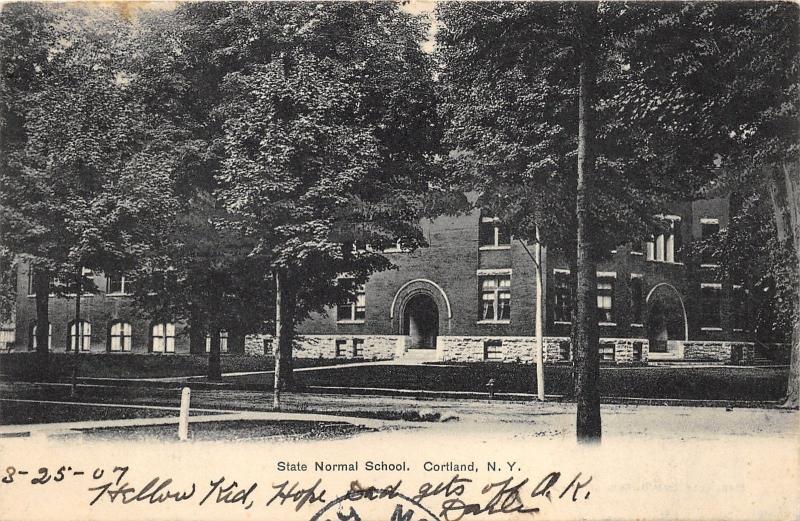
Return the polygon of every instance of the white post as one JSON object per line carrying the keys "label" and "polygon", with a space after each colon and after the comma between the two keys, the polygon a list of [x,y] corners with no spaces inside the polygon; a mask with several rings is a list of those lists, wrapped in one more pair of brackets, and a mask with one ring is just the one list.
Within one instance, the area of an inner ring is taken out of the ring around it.
{"label": "white post", "polygon": [[186,441],[188,438],[188,421],[190,401],[190,396],[191,392],[189,387],[185,387],[182,389],[180,410],[179,418],[178,437],[180,441]]}
{"label": "white post", "polygon": [[537,380],[537,393],[539,401],[545,401],[544,372],[543,323],[542,315],[543,309],[543,288],[542,259],[542,248],[537,227],[536,231],[537,241],[535,246],[536,250],[536,288],[535,333],[537,354],[538,358],[536,362]]}

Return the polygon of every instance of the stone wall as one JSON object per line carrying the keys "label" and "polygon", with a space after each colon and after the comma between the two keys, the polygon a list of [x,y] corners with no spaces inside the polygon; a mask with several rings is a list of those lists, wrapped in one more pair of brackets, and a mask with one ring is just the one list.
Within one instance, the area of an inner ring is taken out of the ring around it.
{"label": "stone wall", "polygon": [[[536,362],[535,337],[503,337],[477,336],[461,337],[449,336],[437,338],[441,360],[462,362],[485,361],[519,362],[528,364]],[[612,345],[612,349],[603,361],[619,364],[646,363],[648,359],[648,343],[647,339],[627,338],[605,338],[600,340],[601,348]],[[545,337],[543,341],[545,363],[570,361],[570,339],[566,337]]]}
{"label": "stone wall", "polygon": [[711,361],[738,364],[749,364],[753,362],[755,351],[754,344],[749,342],[703,341],[688,341],[684,343],[684,359],[690,361]]}
{"label": "stone wall", "polygon": [[[293,352],[295,358],[348,358],[372,360],[386,360],[395,358],[404,351],[405,337],[390,335],[297,335]],[[245,353],[249,355],[260,355],[271,354],[274,348],[273,337],[269,335],[250,335],[245,340]]]}
{"label": "stone wall", "polygon": [[506,362],[516,362],[529,364],[534,363],[536,357],[535,350],[536,343],[534,337],[449,336],[437,338],[437,350],[442,361],[473,362],[489,361]]}

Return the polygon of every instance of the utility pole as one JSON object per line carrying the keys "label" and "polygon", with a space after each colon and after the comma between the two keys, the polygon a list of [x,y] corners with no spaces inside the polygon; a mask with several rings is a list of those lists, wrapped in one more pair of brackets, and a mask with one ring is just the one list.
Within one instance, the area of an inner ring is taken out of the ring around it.
{"label": "utility pole", "polygon": [[[82,345],[83,335],[83,324],[81,320],[82,275],[83,266],[78,266],[77,271],[76,286],[75,320],[74,325],[76,333],[75,337],[76,341],[74,346],[75,352],[74,354],[71,378],[71,389],[70,394],[73,398],[77,396],[77,370],[79,359],[79,351]],[[72,339],[70,337],[70,344]]]}
{"label": "utility pole", "polygon": [[545,401],[544,351],[543,344],[543,320],[542,316],[543,308],[543,290],[542,257],[542,247],[539,236],[538,226],[536,227],[536,234],[535,255],[531,253],[530,248],[519,238],[517,239],[533,262],[535,269],[535,280],[536,284],[535,303],[535,335],[536,357],[536,369],[537,397],[539,401]]}
{"label": "utility pole", "polygon": [[537,359],[537,394],[539,401],[545,401],[544,372],[543,322],[543,280],[542,257],[542,246],[539,235],[539,230],[537,225],[536,230],[536,243],[535,247],[536,257],[536,305],[535,328]]}

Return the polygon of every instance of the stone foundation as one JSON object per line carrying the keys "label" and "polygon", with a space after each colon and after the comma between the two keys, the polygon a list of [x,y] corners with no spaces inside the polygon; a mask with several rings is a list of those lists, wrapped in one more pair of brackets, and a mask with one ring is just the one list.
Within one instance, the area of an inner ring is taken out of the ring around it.
{"label": "stone foundation", "polygon": [[755,347],[753,343],[747,342],[705,341],[688,341],[683,343],[684,347],[684,360],[691,361],[710,361],[744,365],[752,363],[755,355]]}
{"label": "stone foundation", "polygon": [[[301,335],[296,338],[294,353],[295,358],[339,358],[365,360],[387,360],[403,358],[407,350],[408,337],[396,335]],[[441,336],[437,338],[436,360],[446,362],[499,362],[533,364],[536,360],[535,338],[531,336],[518,337],[503,336]],[[749,342],[711,341],[683,341],[684,354],[683,361],[716,362],[745,365],[752,364],[756,357],[756,346]],[[600,354],[602,363],[627,364],[647,363],[650,359],[648,340],[639,338],[600,338]],[[571,360],[570,338],[566,337],[543,337],[545,363],[567,362]],[[273,343],[272,335],[252,335],[245,338],[244,353],[256,356],[272,355]],[[788,355],[788,345],[770,345],[770,358]]]}
{"label": "stone foundation", "polygon": [[[346,358],[372,360],[386,360],[402,358],[406,354],[408,337],[392,335],[301,335],[296,338],[294,353],[295,358]],[[439,336],[434,360],[445,362],[498,362],[532,364],[536,362],[536,342],[534,337],[488,336]],[[646,339],[624,338],[608,338],[600,340],[601,362],[618,364],[646,363],[648,359],[648,343]],[[566,337],[545,337],[543,341],[545,363],[569,362],[571,358],[570,339]],[[251,355],[272,355],[273,338],[269,335],[247,337],[245,341],[245,353]]]}
{"label": "stone foundation", "polygon": [[[381,335],[298,335],[295,339],[293,354],[295,358],[347,358],[373,360],[387,360],[395,358],[405,352],[405,336]],[[245,353],[249,355],[272,355],[274,348],[273,335],[250,335],[245,340]]]}
{"label": "stone foundation", "polygon": [[535,350],[536,344],[534,337],[450,336],[437,337],[437,352],[441,361],[471,362],[491,361],[504,362],[513,362],[529,364],[534,363],[536,358]]}

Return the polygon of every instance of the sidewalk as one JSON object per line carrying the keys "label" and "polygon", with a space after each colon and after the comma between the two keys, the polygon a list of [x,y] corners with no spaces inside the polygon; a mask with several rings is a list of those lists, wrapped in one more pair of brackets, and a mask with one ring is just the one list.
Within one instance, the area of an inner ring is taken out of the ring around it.
{"label": "sidewalk", "polygon": [[[7,401],[29,403],[44,403],[98,407],[170,410],[176,412],[174,417],[140,418],[113,420],[94,420],[67,422],[10,425],[0,426],[0,437],[27,434],[35,434],[51,436],[77,433],[78,430],[120,427],[135,427],[178,424],[179,409],[174,407],[84,402],[68,402],[45,400],[13,399],[3,399]],[[205,422],[220,422],[241,420],[270,421],[274,422],[285,421],[297,421],[341,423],[348,423],[378,430],[390,428],[407,428],[419,425],[401,420],[388,420],[314,413],[262,411],[247,411],[224,409],[191,408],[190,413],[202,412],[208,414],[189,416],[189,424]]]}

